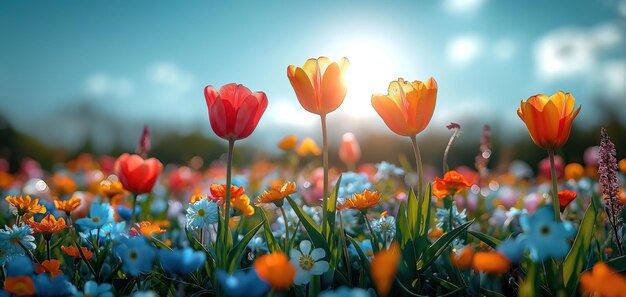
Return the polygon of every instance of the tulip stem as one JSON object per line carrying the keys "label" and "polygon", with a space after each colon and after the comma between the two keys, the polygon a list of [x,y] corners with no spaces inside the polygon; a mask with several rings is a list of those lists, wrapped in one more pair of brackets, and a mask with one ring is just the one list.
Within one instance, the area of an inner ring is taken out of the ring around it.
{"label": "tulip stem", "polygon": [[132,202],[131,219],[131,229],[132,227],[136,221],[136,206],[137,194],[131,194],[132,196]]}
{"label": "tulip stem", "polygon": [[[323,153],[322,151],[323,157],[323,197],[322,220],[322,224],[325,225],[326,223],[326,215],[328,195],[329,172],[328,163],[328,150],[327,135],[326,116],[324,113],[321,117],[321,122],[323,142]],[[325,226],[322,226],[322,230],[325,230]]]}
{"label": "tulip stem", "polygon": [[556,223],[561,221],[560,212],[560,207],[559,203],[558,194],[557,180],[555,164],[554,155],[554,150],[550,149],[552,150],[548,150],[550,162],[551,171],[552,187],[552,203],[554,211],[555,219]]}
{"label": "tulip stem", "polygon": [[423,188],[422,190],[423,184],[423,172],[421,156],[420,150],[416,140],[416,135],[413,135],[410,137],[411,139],[414,151],[416,162],[418,178],[418,183],[417,187],[418,195],[418,199],[420,207],[421,207],[424,197]]}
{"label": "tulip stem", "polygon": [[[231,185],[232,167],[232,163],[234,147],[235,140],[229,140],[228,152],[227,161],[226,184],[225,210],[224,217],[224,225],[223,227],[225,231],[224,233],[223,244],[227,246],[228,238],[228,233],[230,232],[229,225],[230,214],[231,200]],[[225,246],[221,248],[225,251],[228,249]],[[225,256],[223,260],[226,260]]]}

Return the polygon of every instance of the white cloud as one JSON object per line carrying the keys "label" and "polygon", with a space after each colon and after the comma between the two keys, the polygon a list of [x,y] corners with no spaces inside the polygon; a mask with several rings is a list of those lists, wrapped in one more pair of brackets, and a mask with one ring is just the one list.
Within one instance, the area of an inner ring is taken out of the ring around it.
{"label": "white cloud", "polygon": [[492,49],[495,57],[500,60],[507,61],[505,60],[509,60],[515,55],[517,48],[515,42],[510,39],[502,39],[495,42]]}
{"label": "white cloud", "polygon": [[129,79],[121,77],[113,77],[107,74],[101,73],[90,75],[85,82],[85,90],[88,95],[103,97],[109,96],[121,98],[128,98],[134,93],[134,84]]}
{"label": "white cloud", "polygon": [[537,70],[540,76],[545,79],[551,79],[581,75],[589,73],[597,68],[600,54],[605,50],[619,45],[622,41],[622,34],[621,29],[615,24],[610,23],[588,28],[576,28],[568,27],[555,30],[547,34],[536,43],[535,50],[535,61]]}
{"label": "white cloud", "polygon": [[481,38],[477,36],[471,35],[466,35],[457,37],[452,40],[448,43],[446,48],[448,59],[453,62],[457,64],[466,64],[474,60],[482,54],[483,48],[483,42]]}
{"label": "white cloud", "polygon": [[455,13],[472,13],[478,10],[481,6],[485,4],[486,0],[445,0],[444,3],[444,7],[448,12]]}
{"label": "white cloud", "polygon": [[147,75],[150,82],[172,88],[180,92],[188,92],[193,86],[195,79],[194,75],[181,69],[179,66],[173,63],[165,62],[160,62],[152,65],[148,70]]}
{"label": "white cloud", "polygon": [[601,77],[602,77],[601,83],[604,87],[604,89],[609,97],[619,97],[622,101],[626,95],[626,60],[619,60],[606,63],[603,68]]}

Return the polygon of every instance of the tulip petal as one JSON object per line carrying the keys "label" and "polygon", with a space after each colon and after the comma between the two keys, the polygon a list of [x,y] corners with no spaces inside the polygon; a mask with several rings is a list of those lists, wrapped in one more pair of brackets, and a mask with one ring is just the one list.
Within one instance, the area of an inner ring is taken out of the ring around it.
{"label": "tulip petal", "polygon": [[240,84],[231,83],[223,86],[219,89],[220,98],[228,100],[232,105],[234,109],[237,109],[245,98],[247,98],[252,92],[246,87]]}
{"label": "tulip petal", "polygon": [[217,91],[213,86],[209,85],[205,87],[204,92],[206,103],[208,108],[210,108],[214,103],[216,99],[219,95],[218,91]]}
{"label": "tulip petal", "polygon": [[250,95],[243,101],[236,112],[237,113],[236,117],[234,133],[236,139],[240,139],[248,137],[253,131],[255,129],[258,122],[258,118],[256,117],[259,106],[259,102],[255,96]]}
{"label": "tulip petal", "polygon": [[345,83],[344,77],[338,64],[336,63],[332,63],[327,68],[323,76],[321,86],[321,102],[319,102],[320,108],[319,108],[322,113],[328,113],[334,111],[340,106],[344,99],[347,91],[347,87]]}
{"label": "tulip petal", "polygon": [[314,89],[312,83],[307,74],[302,68],[296,68],[293,76],[290,75],[289,78],[291,84],[302,107],[309,111],[309,112],[319,114],[315,90]]}
{"label": "tulip petal", "polygon": [[412,136],[411,134],[407,129],[407,124],[405,120],[404,116],[400,108],[393,99],[388,96],[382,95],[373,95],[371,101],[374,108],[390,129],[395,133],[404,136]]}
{"label": "tulip petal", "polygon": [[408,123],[410,123],[410,127],[413,128],[415,133],[419,133],[425,129],[429,123],[432,118],[435,109],[437,93],[437,88],[433,89],[424,89],[420,91],[413,91],[418,93],[419,96],[415,106],[415,110],[410,110]]}
{"label": "tulip petal", "polygon": [[223,99],[220,97],[211,108],[209,115],[211,127],[218,136],[225,139],[229,139],[233,136],[231,134],[235,127],[236,113],[234,108],[232,104],[227,100]]}

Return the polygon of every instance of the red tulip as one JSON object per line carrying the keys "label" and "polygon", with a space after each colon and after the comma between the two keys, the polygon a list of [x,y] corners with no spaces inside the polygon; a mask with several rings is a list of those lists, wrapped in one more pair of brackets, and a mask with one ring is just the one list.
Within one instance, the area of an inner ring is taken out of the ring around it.
{"label": "red tulip", "polygon": [[144,159],[138,155],[122,154],[117,160],[115,166],[115,170],[121,183],[125,189],[132,193],[139,194],[150,193],[155,183],[163,168],[162,162],[154,158]]}
{"label": "red tulip", "polygon": [[222,86],[218,91],[212,86],[207,86],[204,91],[211,126],[216,135],[227,140],[239,140],[247,137],[253,132],[257,125],[268,104],[266,94],[262,92],[252,92],[244,86],[239,84],[232,83]]}

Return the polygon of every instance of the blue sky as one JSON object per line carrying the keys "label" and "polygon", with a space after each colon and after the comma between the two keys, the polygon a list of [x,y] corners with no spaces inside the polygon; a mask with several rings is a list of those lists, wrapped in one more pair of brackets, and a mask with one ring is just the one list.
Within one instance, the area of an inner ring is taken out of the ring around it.
{"label": "blue sky", "polygon": [[399,77],[419,81],[434,76],[440,87],[434,119],[429,130],[440,131],[447,122],[488,123],[521,132],[525,129],[515,113],[519,101],[537,93],[552,93],[558,90],[570,91],[584,107],[579,124],[597,123],[603,117],[594,112],[594,99],[626,104],[626,2],[615,0],[587,1],[538,1],[446,0],[439,1],[237,1],[233,3],[204,1],[1,1],[0,6],[0,112],[22,131],[33,133],[47,142],[72,147],[78,145],[88,134],[104,149],[116,141],[126,144],[134,143],[143,123],[148,123],[158,131],[200,132],[211,135],[202,92],[204,86],[237,82],[268,94],[268,109],[251,141],[270,147],[285,134],[318,137],[318,119],[300,108],[286,76],[288,64],[300,65],[308,58],[324,55],[336,58],[346,56],[353,62],[345,105],[329,117],[337,135],[360,127],[385,132],[384,124],[370,106],[370,93],[385,93],[388,82]]}

